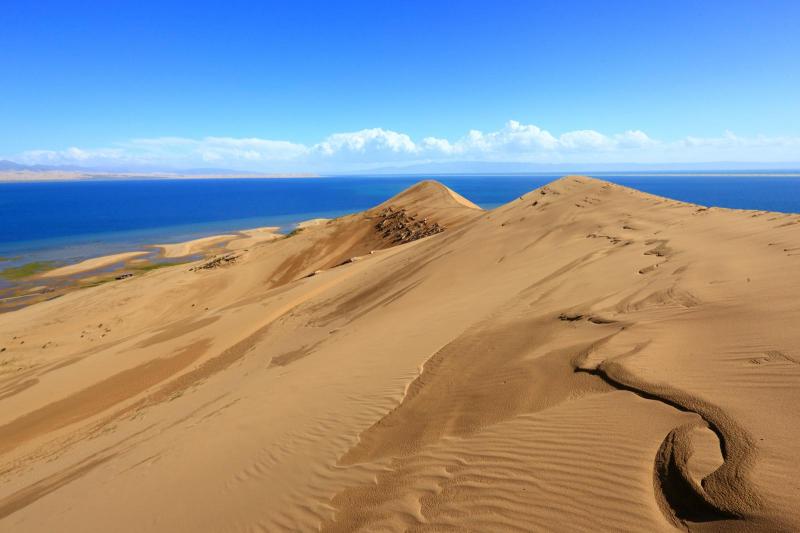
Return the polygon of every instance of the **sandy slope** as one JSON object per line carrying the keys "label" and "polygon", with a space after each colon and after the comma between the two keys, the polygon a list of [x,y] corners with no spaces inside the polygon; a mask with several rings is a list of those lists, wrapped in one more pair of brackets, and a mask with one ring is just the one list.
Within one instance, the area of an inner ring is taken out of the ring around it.
{"label": "sandy slope", "polygon": [[229,251],[245,249],[260,243],[280,238],[281,234],[277,233],[279,227],[262,227],[242,230],[235,234],[215,235],[177,243],[153,245],[153,247],[160,249],[162,257],[176,258],[189,256],[202,253],[207,254],[218,248]]}
{"label": "sandy slope", "polygon": [[153,246],[159,249],[164,257],[171,258],[188,256],[205,251],[214,246],[223,244],[237,237],[233,234],[226,234],[224,235],[215,235],[196,239],[172,244],[159,244]]}
{"label": "sandy slope", "polygon": [[133,279],[74,292],[0,317],[0,466],[0,531],[354,531],[460,531],[740,529],[793,530],[800,528],[800,467],[795,460],[800,392],[800,216],[706,208],[663,199],[589,178],[566,177],[493,211],[482,212],[437,183],[424,182],[369,211],[307,227],[296,235],[233,252],[224,260],[167,268]]}

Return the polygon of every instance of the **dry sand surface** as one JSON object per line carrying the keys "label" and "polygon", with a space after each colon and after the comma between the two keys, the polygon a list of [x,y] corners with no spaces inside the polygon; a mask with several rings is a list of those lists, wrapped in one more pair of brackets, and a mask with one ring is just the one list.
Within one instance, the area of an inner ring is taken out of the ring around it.
{"label": "dry sand surface", "polygon": [[236,234],[215,235],[177,243],[154,245],[154,247],[160,249],[163,257],[170,258],[184,257],[201,253],[207,253],[217,246],[227,250],[237,250],[244,249],[257,244],[283,237],[277,232],[279,227],[261,227],[240,231]]}
{"label": "dry sand surface", "polygon": [[148,252],[140,251],[136,251],[107,255],[89,259],[73,264],[61,267],[51,270],[39,275],[40,278],[47,278],[76,275],[92,271],[119,263],[148,254]]}
{"label": "dry sand surface", "polygon": [[241,230],[236,238],[226,243],[224,247],[228,250],[239,250],[246,249],[264,242],[268,242],[283,237],[283,235],[278,233],[279,227],[262,227],[246,230]]}
{"label": "dry sand surface", "polygon": [[300,229],[304,229],[310,227],[321,225],[326,223],[331,219],[323,218],[316,218],[301,222],[297,224],[296,228]]}
{"label": "dry sand surface", "polygon": [[171,244],[165,244],[153,245],[160,250],[163,256],[169,258],[183,257],[203,252],[214,246],[220,245],[237,237],[233,234],[227,234],[223,235],[217,235]]}
{"label": "dry sand surface", "polygon": [[565,177],[492,211],[482,211],[436,182],[424,182],[367,212],[312,225],[297,234],[217,257],[79,291],[0,316],[0,526],[1,531],[531,531],[800,530],[800,464],[796,459],[800,430],[800,215],[706,208],[665,199],[590,178]]}

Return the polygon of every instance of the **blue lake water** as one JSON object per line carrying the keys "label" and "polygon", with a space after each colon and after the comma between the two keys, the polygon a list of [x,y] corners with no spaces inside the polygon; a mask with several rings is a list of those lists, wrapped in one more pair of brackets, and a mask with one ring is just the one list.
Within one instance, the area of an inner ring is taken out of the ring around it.
{"label": "blue lake water", "polygon": [[[296,222],[317,217],[332,217],[370,208],[422,179],[435,178],[484,208],[499,206],[562,175],[527,175],[388,177],[334,177],[287,179],[236,179],[85,181],[28,183],[0,183],[0,248],[0,269],[31,260],[53,259],[67,261],[132,249],[147,244],[173,242],[234,230],[273,225],[288,229]],[[703,205],[800,213],[800,177],[775,174],[763,176],[654,175],[604,174],[591,175],[658,195]]]}

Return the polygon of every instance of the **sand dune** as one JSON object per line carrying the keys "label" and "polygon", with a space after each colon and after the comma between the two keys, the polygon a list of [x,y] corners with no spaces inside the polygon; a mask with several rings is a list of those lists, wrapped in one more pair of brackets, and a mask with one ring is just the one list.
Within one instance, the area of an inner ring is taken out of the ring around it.
{"label": "sand dune", "polygon": [[235,234],[227,234],[223,235],[215,235],[172,244],[163,244],[153,245],[160,250],[163,256],[168,258],[183,257],[203,252],[214,246],[223,244],[236,238]]}
{"label": "sand dune", "polygon": [[126,252],[91,258],[74,264],[68,265],[47,271],[39,275],[40,278],[46,278],[68,276],[85,273],[116,264],[121,263],[140,256],[147,255],[147,252],[140,251],[136,252]]}
{"label": "sand dune", "polygon": [[261,227],[239,231],[234,234],[214,235],[177,243],[153,245],[160,250],[163,257],[172,258],[185,257],[200,254],[207,254],[213,252],[215,247],[223,251],[239,250],[282,237],[278,232],[279,227]]}
{"label": "sand dune", "polygon": [[492,211],[485,211],[436,182],[423,182],[366,212],[308,225],[295,234],[210,258],[79,291],[0,316],[0,466],[0,531],[525,531],[800,530],[800,467],[795,459],[800,393],[800,269],[800,215],[706,208],[665,199],[590,178],[567,176]]}

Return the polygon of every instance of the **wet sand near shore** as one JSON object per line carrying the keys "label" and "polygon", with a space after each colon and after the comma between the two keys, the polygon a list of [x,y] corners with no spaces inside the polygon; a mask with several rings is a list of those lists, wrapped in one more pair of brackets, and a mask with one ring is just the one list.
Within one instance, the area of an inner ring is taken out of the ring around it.
{"label": "wet sand near shore", "polygon": [[54,268],[45,267],[41,273],[36,273],[13,280],[0,287],[0,313],[14,310],[35,303],[59,297],[74,290],[129,278],[156,269],[187,263],[225,251],[239,250],[281,237],[276,226],[241,230],[233,234],[216,235],[183,242],[148,246],[145,250],[133,251],[101,256]]}

